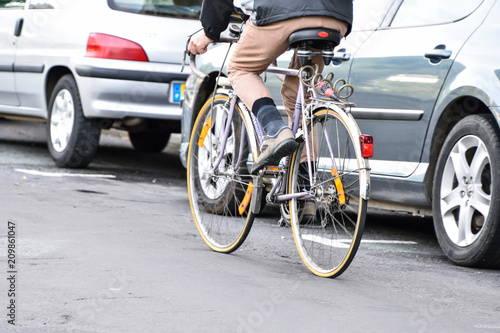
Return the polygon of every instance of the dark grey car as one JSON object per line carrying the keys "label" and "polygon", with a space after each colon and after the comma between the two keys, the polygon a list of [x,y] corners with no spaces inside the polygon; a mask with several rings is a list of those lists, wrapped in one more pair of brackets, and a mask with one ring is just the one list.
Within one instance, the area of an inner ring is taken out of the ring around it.
{"label": "dark grey car", "polygon": [[[424,0],[354,0],[355,19],[353,32],[337,47],[333,64],[325,70],[333,71],[337,78],[343,77],[356,88],[350,100],[357,105],[352,110],[363,132],[373,135],[375,141],[374,156],[370,162],[372,169],[370,207],[423,215],[433,215],[436,233],[443,251],[455,263],[467,266],[495,267],[500,265],[500,119],[500,47],[497,41],[500,31],[500,4],[493,0],[450,0],[446,1]],[[206,84],[192,76],[187,83],[183,105],[181,159],[185,165],[191,127],[198,111],[213,89],[215,74],[221,65],[227,46],[219,44],[199,59],[199,67],[211,75],[212,80]],[[267,75],[266,79],[276,101],[280,101],[278,78]],[[288,54],[279,59],[280,65],[286,65]]]}

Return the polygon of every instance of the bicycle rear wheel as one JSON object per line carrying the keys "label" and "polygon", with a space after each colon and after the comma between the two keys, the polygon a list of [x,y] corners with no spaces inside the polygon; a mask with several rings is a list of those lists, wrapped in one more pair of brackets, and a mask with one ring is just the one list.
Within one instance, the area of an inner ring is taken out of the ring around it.
{"label": "bicycle rear wheel", "polygon": [[[251,192],[248,193],[251,178],[246,167],[246,161],[248,154],[247,145],[240,146],[242,135],[242,123],[239,111],[235,110],[231,122],[228,117],[229,97],[223,94],[218,94],[213,98],[209,98],[201,110],[193,128],[188,156],[187,171],[187,178],[189,197],[194,220],[198,230],[203,239],[210,248],[216,252],[229,253],[237,249],[245,240],[251,228],[255,215],[250,211],[249,204]],[[224,133],[229,122],[229,133],[219,166],[213,170],[222,150]],[[240,165],[237,165],[241,149],[243,150]]]}
{"label": "bicycle rear wheel", "polygon": [[[314,112],[312,123],[308,125],[308,130],[316,132],[317,138],[310,141],[312,180],[312,187],[309,181],[309,175],[306,161],[301,165],[301,154],[306,148],[303,142],[292,157],[289,179],[289,193],[309,192],[314,196],[309,199],[293,199],[289,201],[291,222],[295,242],[303,262],[314,274],[324,277],[336,277],[343,273],[354,257],[362,237],[366,215],[369,180],[368,162],[361,154],[359,138],[360,132],[354,120],[342,111],[335,111],[331,109],[321,109]],[[301,220],[301,215],[307,201],[316,207],[316,219]]]}

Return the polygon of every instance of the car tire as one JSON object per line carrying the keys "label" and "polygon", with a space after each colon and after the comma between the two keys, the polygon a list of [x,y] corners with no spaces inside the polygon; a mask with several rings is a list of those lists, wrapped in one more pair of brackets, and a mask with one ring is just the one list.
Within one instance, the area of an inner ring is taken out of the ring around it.
{"label": "car tire", "polygon": [[49,103],[47,127],[47,139],[49,151],[57,166],[61,167],[78,168],[84,168],[91,162],[98,148],[101,131],[99,119],[89,119],[84,116],[82,105],[77,85],[74,77],[70,74],[66,74],[59,79],[52,92]]}
{"label": "car tire", "polygon": [[500,132],[497,124],[492,115],[481,114],[468,116],[460,121],[451,131],[445,141],[438,159],[434,180],[433,197],[433,204],[434,226],[438,241],[442,249],[451,261],[459,265],[471,267],[500,267],[500,185]]}
{"label": "car tire", "polygon": [[153,152],[155,153],[160,152],[167,146],[171,133],[170,131],[150,130],[144,130],[142,131],[129,131],[129,137],[132,145],[137,151],[144,152]]}

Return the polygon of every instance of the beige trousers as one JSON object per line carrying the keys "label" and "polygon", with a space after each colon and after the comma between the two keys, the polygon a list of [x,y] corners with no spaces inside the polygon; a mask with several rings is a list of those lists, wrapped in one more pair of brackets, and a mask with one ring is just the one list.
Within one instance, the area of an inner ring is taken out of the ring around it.
{"label": "beige trousers", "polygon": [[[340,32],[343,37],[347,30],[347,24],[336,19],[324,16],[312,16],[291,19],[264,26],[256,26],[248,22],[232,56],[228,65],[228,74],[232,85],[239,97],[250,110],[256,100],[265,97],[273,98],[268,89],[264,84],[260,75],[272,63],[282,54],[289,49],[288,39],[291,33],[301,29],[320,27],[334,29]],[[284,106],[287,113],[290,127],[292,123],[299,83],[298,77],[286,77],[282,86],[281,91]],[[295,54],[288,68],[299,69],[301,64]],[[319,65],[321,72],[324,66],[322,56],[316,56],[312,61]],[[306,161],[306,153],[305,148],[300,161]]]}

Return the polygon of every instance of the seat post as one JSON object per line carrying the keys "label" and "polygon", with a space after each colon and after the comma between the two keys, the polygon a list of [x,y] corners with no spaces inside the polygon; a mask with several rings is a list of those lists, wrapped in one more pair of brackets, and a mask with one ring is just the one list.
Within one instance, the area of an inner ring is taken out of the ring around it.
{"label": "seat post", "polygon": [[301,42],[299,47],[297,51],[297,56],[302,67],[306,66],[307,65],[311,65],[312,62],[311,51],[308,47],[308,43],[304,41],[302,42]]}
{"label": "seat post", "polygon": [[322,56],[326,67],[327,66],[331,63],[334,55],[333,48],[330,48],[322,50]]}
{"label": "seat post", "polygon": [[[312,63],[312,52],[309,48],[307,42],[302,42],[297,51],[297,56],[299,60],[302,67],[307,65],[311,65]],[[326,67],[327,66],[328,66],[333,58],[334,54],[333,49],[333,47],[328,47],[320,51],[323,58]]]}

